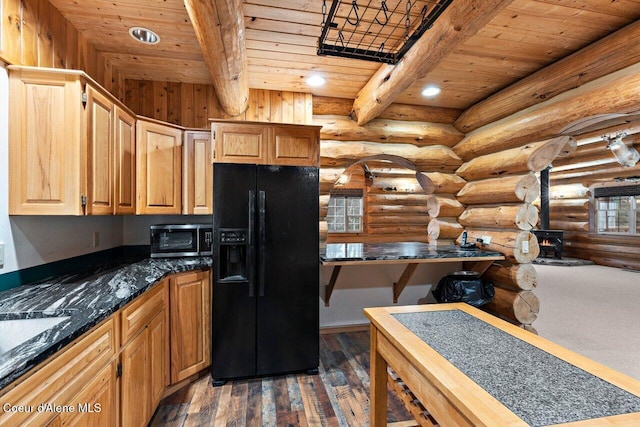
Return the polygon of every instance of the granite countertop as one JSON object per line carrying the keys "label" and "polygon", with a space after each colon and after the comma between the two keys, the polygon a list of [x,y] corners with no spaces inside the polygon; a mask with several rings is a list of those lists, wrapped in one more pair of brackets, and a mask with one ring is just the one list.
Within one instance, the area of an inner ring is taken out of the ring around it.
{"label": "granite countertop", "polygon": [[480,250],[481,249],[463,250],[458,246],[453,245],[443,246],[438,246],[417,242],[396,242],[392,243],[335,243],[327,244],[325,248],[320,250],[320,259],[321,263],[348,261],[365,261],[439,259],[454,258],[499,257],[503,256],[499,252]]}
{"label": "granite countertop", "polygon": [[149,258],[133,262],[124,263],[117,266],[90,268],[75,274],[69,274],[30,285],[25,285],[0,292],[0,320],[63,316],[70,317],[51,328],[5,353],[0,355],[0,389],[1,389],[121,308],[167,275],[187,271],[207,269],[211,267],[211,257],[194,257],[192,258]]}
{"label": "granite countertop", "polygon": [[596,418],[640,412],[640,398],[605,380],[594,375],[484,321],[460,310],[454,310],[391,314],[394,318],[482,388],[531,426],[543,426],[570,423]]}

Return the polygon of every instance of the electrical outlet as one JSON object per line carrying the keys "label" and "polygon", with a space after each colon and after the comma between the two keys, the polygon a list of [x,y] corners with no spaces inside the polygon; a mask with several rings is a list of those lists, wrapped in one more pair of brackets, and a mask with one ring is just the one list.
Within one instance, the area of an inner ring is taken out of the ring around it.
{"label": "electrical outlet", "polygon": [[93,234],[93,247],[98,247],[99,245],[99,232],[97,231],[96,230]]}
{"label": "electrical outlet", "polygon": [[482,236],[482,243],[483,245],[487,245],[491,243],[491,236]]}
{"label": "electrical outlet", "polygon": [[4,243],[0,243],[0,268],[3,268],[4,266]]}
{"label": "electrical outlet", "polygon": [[529,242],[527,241],[523,241],[522,244],[522,253],[525,254],[529,253]]}

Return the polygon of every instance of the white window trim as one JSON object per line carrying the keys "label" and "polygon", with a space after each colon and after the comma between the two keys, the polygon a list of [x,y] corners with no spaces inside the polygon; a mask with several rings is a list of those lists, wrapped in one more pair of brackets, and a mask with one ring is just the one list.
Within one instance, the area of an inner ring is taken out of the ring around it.
{"label": "white window trim", "polygon": [[[590,207],[591,233],[599,235],[628,236],[640,236],[637,225],[638,218],[637,211],[638,202],[640,199],[640,191],[638,194],[619,197],[629,197],[629,217],[628,232],[604,231],[599,231],[598,222],[598,212],[600,212],[598,204],[598,199],[601,197],[596,197],[595,194],[597,188],[603,188],[620,187],[638,185],[638,181],[620,181],[622,182],[608,183],[603,183],[595,184],[590,187]],[[608,196],[612,198],[617,196]]]}
{"label": "white window trim", "polygon": [[[330,196],[329,207],[332,202],[339,198],[341,199],[345,199],[344,222],[345,225],[344,230],[331,230],[329,225],[329,233],[349,234],[353,234],[362,233],[364,228],[364,200],[363,196],[352,196],[335,194]],[[357,215],[349,215],[347,207],[347,199],[360,199],[360,213]],[[357,231],[349,230],[349,218],[353,217],[359,217],[360,229]],[[329,216],[327,212],[327,222],[329,223]]]}

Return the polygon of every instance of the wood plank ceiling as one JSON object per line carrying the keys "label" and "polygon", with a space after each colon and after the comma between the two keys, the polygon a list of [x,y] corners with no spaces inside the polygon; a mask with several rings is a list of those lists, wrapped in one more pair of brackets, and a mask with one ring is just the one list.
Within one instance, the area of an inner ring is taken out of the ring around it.
{"label": "wood plank ceiling", "polygon": [[[479,31],[448,54],[431,72],[419,79],[399,96],[394,102],[465,109],[510,84],[614,32],[640,18],[640,0],[515,0]],[[126,78],[197,83],[212,83],[192,26],[182,0],[49,0]],[[321,31],[322,13],[322,0],[244,0],[244,11],[250,88],[307,92],[317,95],[352,99],[382,64],[360,60],[316,56],[316,45]],[[127,32],[131,26],[144,26],[160,34],[162,43],[148,47],[131,39]],[[320,88],[309,88],[304,80],[313,73],[323,74],[328,83]],[[430,99],[421,96],[421,90],[430,83],[442,87],[441,95]]]}

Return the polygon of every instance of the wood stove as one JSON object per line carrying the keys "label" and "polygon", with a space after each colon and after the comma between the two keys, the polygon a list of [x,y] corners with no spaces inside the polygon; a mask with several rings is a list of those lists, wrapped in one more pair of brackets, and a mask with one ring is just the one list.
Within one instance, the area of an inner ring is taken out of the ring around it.
{"label": "wood stove", "polygon": [[540,254],[539,257],[545,258],[553,254],[556,259],[562,259],[563,241],[563,230],[531,230],[537,238],[540,250]]}
{"label": "wood stove", "polygon": [[540,250],[539,258],[544,258],[553,253],[555,259],[562,259],[563,241],[563,230],[549,230],[550,215],[549,196],[550,183],[549,174],[551,167],[550,166],[540,172],[541,196],[540,222],[542,230],[531,230],[537,238]]}

